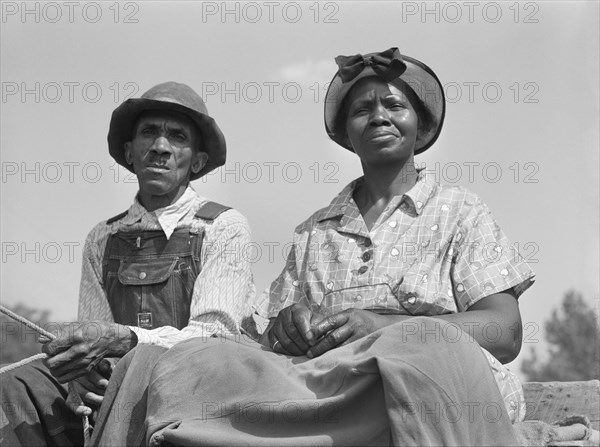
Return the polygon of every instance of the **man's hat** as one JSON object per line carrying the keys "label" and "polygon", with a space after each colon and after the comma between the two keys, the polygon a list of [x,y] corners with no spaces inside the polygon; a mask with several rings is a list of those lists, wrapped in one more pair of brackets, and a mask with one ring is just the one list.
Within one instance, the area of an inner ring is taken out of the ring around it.
{"label": "man's hat", "polygon": [[226,159],[226,145],[224,136],[215,121],[209,115],[203,99],[187,85],[174,82],[166,82],[155,86],[146,92],[140,98],[128,99],[113,111],[108,136],[109,154],[121,165],[133,173],[133,167],[126,162],[124,147],[125,143],[132,140],[134,126],[140,114],[145,111],[172,111],[181,113],[190,118],[197,126],[201,134],[202,142],[200,150],[208,154],[208,162],[199,173],[192,173],[190,180],[194,180],[223,165]]}
{"label": "man's hat", "polygon": [[325,127],[329,137],[344,148],[353,151],[346,141],[345,132],[340,132],[336,127],[336,122],[343,100],[354,84],[360,79],[371,76],[376,76],[386,82],[393,84],[404,84],[411,88],[422,103],[429,115],[430,126],[419,129],[415,150],[415,154],[421,153],[430,147],[436,140],[440,133],[443,124],[445,113],[445,100],[443,88],[435,73],[425,64],[413,58],[401,55],[398,49],[394,47],[380,53],[370,53],[365,55],[339,56],[335,59],[339,69],[334,76],[329,86],[325,99],[324,115]]}

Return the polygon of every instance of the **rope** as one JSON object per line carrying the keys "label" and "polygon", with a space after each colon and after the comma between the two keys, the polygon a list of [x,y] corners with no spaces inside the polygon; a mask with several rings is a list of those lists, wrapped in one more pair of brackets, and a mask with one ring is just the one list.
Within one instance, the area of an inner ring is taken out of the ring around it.
{"label": "rope", "polygon": [[[0,305],[0,312],[32,329],[50,340],[56,339],[56,335],[53,334],[25,318]],[[39,359],[46,358],[48,354],[40,353],[15,363],[9,365],[0,369],[0,374],[13,370]],[[84,447],[88,447],[90,440],[92,427],[89,422],[88,416],[83,415],[82,419],[84,439]],[[69,386],[69,390],[71,390],[71,386]]]}
{"label": "rope", "polygon": [[21,323],[34,330],[40,334],[50,339],[53,340],[57,337],[55,335],[45,330],[41,327],[23,317],[22,317],[1,305],[0,306],[0,311],[8,316],[13,319]]}
{"label": "rope", "polygon": [[29,363],[31,363],[37,360],[42,359],[47,357],[48,356],[44,353],[40,353],[12,364],[8,365],[4,367],[0,368],[0,375],[10,371],[16,369]]}

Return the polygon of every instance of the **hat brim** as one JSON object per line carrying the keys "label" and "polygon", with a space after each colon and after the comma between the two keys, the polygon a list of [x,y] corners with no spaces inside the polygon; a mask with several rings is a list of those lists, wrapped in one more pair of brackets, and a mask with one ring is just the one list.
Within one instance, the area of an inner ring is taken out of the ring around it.
{"label": "hat brim", "polygon": [[[428,149],[437,139],[441,131],[445,115],[445,99],[443,86],[433,71],[428,66],[413,58],[403,55],[402,59],[406,65],[406,69],[399,78],[413,90],[429,113],[432,123],[425,132],[419,131],[415,148],[415,154],[421,153]],[[324,118],[326,130],[330,138],[343,147],[353,152],[353,148],[348,144],[344,135],[336,135],[335,130],[335,125],[341,104],[353,85],[359,80],[366,77],[377,76],[371,67],[365,67],[361,73],[349,82],[343,83],[338,71],[334,76],[329,86],[325,97]],[[389,82],[393,84],[394,80]]]}
{"label": "hat brim", "polygon": [[197,173],[192,173],[189,180],[195,180],[205,175],[215,169],[225,164],[226,156],[226,142],[223,134],[213,118],[177,103],[150,99],[139,98],[127,100],[114,110],[110,123],[108,137],[109,153],[120,165],[133,172],[133,166],[126,162],[124,144],[132,140],[133,128],[140,114],[146,111],[169,111],[176,112],[186,115],[196,124],[200,131],[202,139],[202,151],[208,153],[208,160],[205,166]]}

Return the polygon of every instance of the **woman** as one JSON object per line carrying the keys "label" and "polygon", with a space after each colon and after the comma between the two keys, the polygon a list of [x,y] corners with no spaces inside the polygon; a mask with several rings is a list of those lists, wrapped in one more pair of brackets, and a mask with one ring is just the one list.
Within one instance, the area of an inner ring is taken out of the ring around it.
{"label": "woman", "polygon": [[[414,155],[428,149],[440,134],[446,108],[440,81],[427,66],[392,49],[382,53],[336,58],[339,67],[325,100],[325,124],[331,139],[358,155],[365,175],[348,185],[331,203],[296,228],[294,245],[284,271],[257,304],[257,311],[271,320],[259,342],[231,337],[186,340],[163,353],[150,374],[143,352],[138,360],[125,357],[121,363],[135,365],[150,376],[147,392],[136,404],[138,424],[145,420],[146,442],[152,445],[475,445],[517,445],[511,422],[523,419],[521,385],[500,363],[512,360],[521,348],[520,317],[516,298],[534,281],[530,267],[509,257],[509,242],[476,195],[457,187],[441,187],[414,166]],[[109,438],[114,432],[108,423],[101,440],[116,443],[140,438],[138,432],[126,428],[123,438]],[[131,404],[126,395],[112,405]]]}
{"label": "woman", "polygon": [[[517,260],[511,245],[486,207],[476,195],[462,188],[437,185],[424,171],[415,169],[414,156],[427,150],[437,139],[444,121],[445,105],[442,86],[433,71],[420,61],[400,55],[397,48],[385,52],[336,58],[339,68],[330,85],[325,101],[325,125],[329,136],[341,146],[356,153],[361,162],[364,175],[347,186],[327,208],[319,211],[296,229],[295,248],[282,275],[274,282],[258,311],[273,320],[264,341],[281,353],[313,356],[361,337],[375,330],[415,315],[430,315],[459,325],[483,347],[502,392],[512,421],[520,421],[524,416],[524,403],[519,380],[500,364],[513,361],[521,347],[521,323],[517,297],[532,284],[534,275],[525,263]],[[312,310],[336,314],[308,330]]]}

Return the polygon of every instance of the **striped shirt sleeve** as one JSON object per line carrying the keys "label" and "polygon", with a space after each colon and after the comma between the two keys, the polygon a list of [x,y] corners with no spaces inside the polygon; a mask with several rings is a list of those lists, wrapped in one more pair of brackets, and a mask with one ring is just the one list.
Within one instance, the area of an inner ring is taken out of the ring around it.
{"label": "striped shirt sleeve", "polygon": [[254,298],[255,291],[249,259],[245,254],[251,241],[249,227],[246,219],[236,210],[228,210],[216,219],[212,224],[207,226],[202,251],[202,269],[195,283],[192,298],[190,320],[187,326],[181,330],[168,326],[149,330],[136,327],[130,327],[138,335],[138,343],[170,347],[182,340],[194,337],[208,337],[218,334],[239,334],[242,320],[253,313],[249,305]]}

